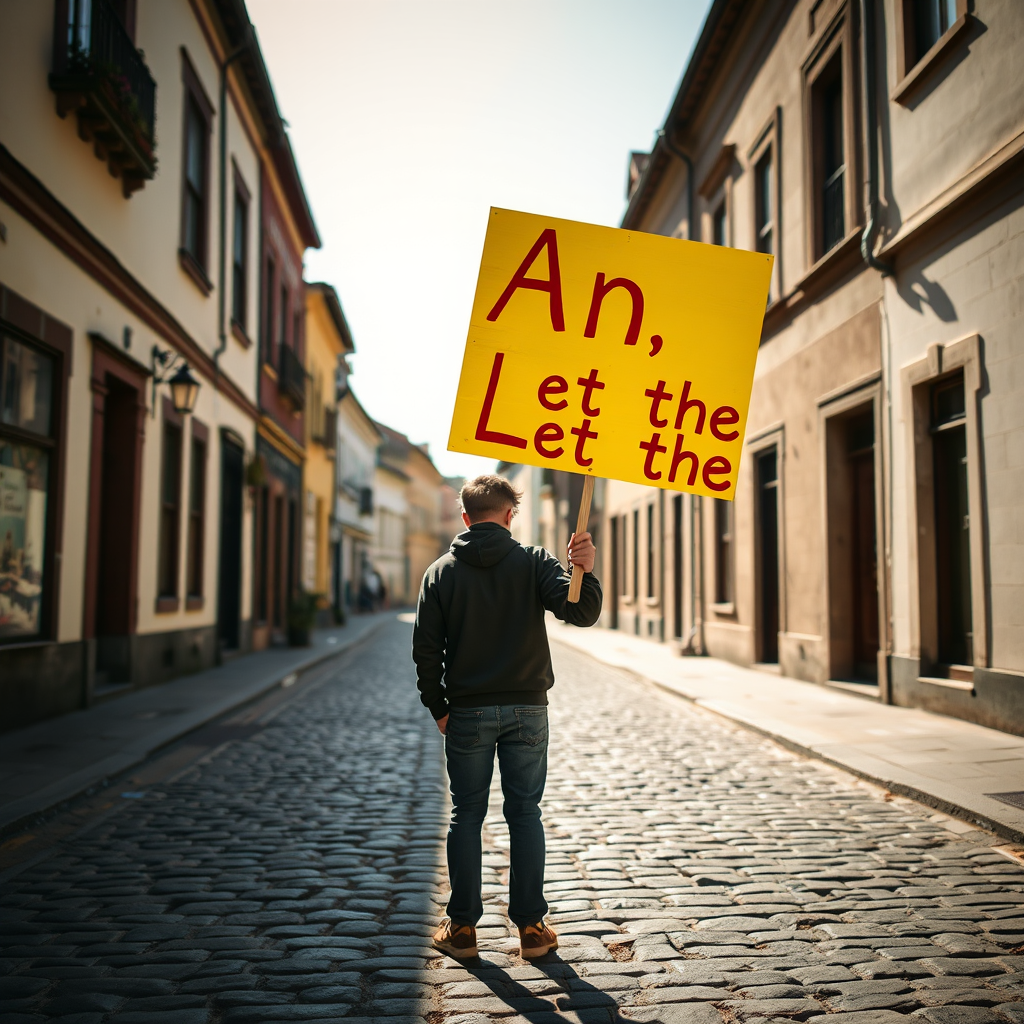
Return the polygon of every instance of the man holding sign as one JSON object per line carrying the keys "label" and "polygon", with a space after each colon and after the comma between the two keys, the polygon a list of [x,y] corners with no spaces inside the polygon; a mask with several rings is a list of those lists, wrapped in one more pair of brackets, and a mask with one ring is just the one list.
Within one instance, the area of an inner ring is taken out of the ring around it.
{"label": "man holding sign", "polygon": [[463,489],[464,519],[469,529],[425,575],[413,643],[422,697],[445,734],[454,810],[447,848],[452,889],[448,920],[435,935],[435,946],[454,956],[476,956],[475,923],[480,915],[480,833],[496,744],[512,842],[509,916],[520,928],[524,957],[541,956],[558,943],[543,921],[543,833],[537,807],[545,778],[546,692],[552,679],[542,609],[583,626],[597,621],[601,590],[592,575],[594,548],[585,531],[595,475],[731,500],[735,493],[751,389],[773,262],[771,255],[491,208],[449,440],[448,449],[585,475],[583,497],[570,554],[575,563],[571,582],[546,552],[520,547],[507,532],[519,498],[501,478],[480,478]]}
{"label": "man holding sign", "polygon": [[545,846],[539,805],[546,779],[548,733],[547,693],[554,681],[544,620],[545,610],[578,626],[592,626],[600,616],[603,592],[593,572],[596,551],[589,533],[575,533],[569,542],[569,559],[580,582],[579,601],[570,601],[571,579],[559,562],[542,548],[521,546],[510,534],[511,521],[518,508],[519,494],[508,480],[488,474],[465,484],[460,495],[466,529],[454,539],[450,551],[427,568],[420,591],[412,648],[420,697],[443,733],[453,808],[446,844],[451,891],[447,919],[434,935],[434,946],[459,959],[477,956],[475,925],[483,913],[481,890],[481,836],[496,752],[510,837],[509,918],[519,927],[522,957],[533,960],[557,946],[557,937],[543,920],[548,908],[543,893]]}

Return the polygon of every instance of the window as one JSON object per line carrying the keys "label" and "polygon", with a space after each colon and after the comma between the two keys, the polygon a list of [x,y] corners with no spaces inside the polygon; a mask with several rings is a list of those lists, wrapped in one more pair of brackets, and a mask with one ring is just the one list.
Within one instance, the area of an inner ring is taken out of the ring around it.
{"label": "window", "polygon": [[838,50],[814,84],[812,101],[814,110],[815,150],[816,173],[814,187],[819,244],[817,254],[819,258],[832,250],[844,238],[846,230],[845,205],[845,183],[846,173],[844,135],[842,66],[842,53]]}
{"label": "window", "polygon": [[908,41],[913,45],[911,67],[922,59],[936,42],[953,26],[958,16],[956,0],[914,0],[905,6],[905,18],[912,21],[911,31]]}
{"label": "window", "polygon": [[727,210],[724,198],[715,210],[712,217],[712,243],[716,245],[726,246],[727,242]]}
{"label": "window", "polygon": [[897,84],[892,93],[892,99],[905,104],[920,83],[930,77],[932,71],[944,63],[943,59],[970,26],[972,18],[968,11],[968,0],[897,0],[895,7],[896,51],[896,70]]}
{"label": "window", "polygon": [[262,333],[263,359],[265,363],[273,364],[274,342],[273,336],[274,320],[274,298],[276,286],[276,268],[274,259],[268,256],[266,263],[266,271],[264,284],[265,304]]}
{"label": "window", "polygon": [[634,510],[633,514],[632,551],[632,595],[635,599],[639,600],[639,543],[640,515],[639,510]]}
{"label": "window", "polygon": [[289,314],[289,296],[287,287],[283,282],[280,288],[279,305],[279,318],[277,342],[280,349],[287,345],[287,333]]}
{"label": "window", "polygon": [[938,620],[938,662],[945,665],[973,665],[973,640],[972,625],[966,412],[963,371],[931,386],[930,432],[933,439],[935,529]]}
{"label": "window", "polygon": [[258,531],[259,541],[257,553],[256,591],[255,600],[257,620],[264,624],[268,618],[269,570],[269,517],[270,511],[269,488],[265,485],[260,488],[258,511]]}
{"label": "window", "polygon": [[715,499],[715,603],[722,605],[728,605],[734,603],[734,559],[733,526],[734,506],[733,502],[720,499]]}
{"label": "window", "polygon": [[232,256],[232,320],[244,332],[247,326],[247,285],[248,263],[248,229],[249,197],[237,176],[234,198]]}
{"label": "window", "polygon": [[656,558],[655,539],[655,508],[653,503],[649,503],[647,507],[647,597],[652,598],[656,597],[655,582],[655,564]]}
{"label": "window", "polygon": [[201,607],[204,590],[204,540],[207,452],[207,435],[206,428],[192,420],[192,438],[189,479],[189,500],[187,546],[187,570],[186,593],[187,603],[195,607]]}
{"label": "window", "polygon": [[624,596],[628,595],[628,588],[627,584],[628,576],[628,551],[627,547],[628,525],[628,516],[624,514],[621,518],[621,525],[620,532],[621,542],[619,546],[619,569],[618,576],[620,593]]}
{"label": "window", "polygon": [[181,496],[182,442],[182,425],[169,402],[165,402],[163,434],[159,541],[158,556],[158,611],[172,611],[177,609]]}
{"label": "window", "polygon": [[205,226],[207,201],[205,175],[206,153],[206,127],[196,102],[189,97],[187,104],[185,147],[184,218],[184,229],[183,248],[201,266],[205,266],[206,251]]}
{"label": "window", "polygon": [[756,248],[758,252],[770,254],[774,253],[774,219],[772,151],[770,147],[759,160],[755,168],[755,218]]}
{"label": "window", "polygon": [[34,347],[9,335],[0,336],[0,641],[16,641],[43,633],[43,605],[48,549],[48,526],[54,441],[55,360]]}
{"label": "window", "polygon": [[213,111],[200,82],[187,58],[183,55],[184,110],[180,246],[179,255],[182,267],[206,295],[213,290],[207,274],[208,256],[208,228],[210,200],[209,169],[211,124]]}

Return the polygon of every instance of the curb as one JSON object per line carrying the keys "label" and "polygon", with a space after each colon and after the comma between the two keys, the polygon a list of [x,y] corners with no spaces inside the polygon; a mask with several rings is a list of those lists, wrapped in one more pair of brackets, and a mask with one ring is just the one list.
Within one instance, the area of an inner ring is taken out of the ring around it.
{"label": "curb", "polygon": [[391,620],[383,617],[364,631],[333,648],[311,656],[308,660],[292,666],[277,677],[226,706],[220,705],[199,719],[190,721],[172,734],[161,734],[143,749],[114,755],[81,770],[35,794],[30,795],[12,803],[7,811],[0,811],[0,840],[22,831],[41,817],[51,815],[79,797],[90,795],[98,788],[109,784],[110,780],[140,765],[159,751],[217,719],[232,713],[264,696],[290,679],[337,657],[370,638]]}
{"label": "curb", "polygon": [[792,752],[828,765],[882,788],[896,796],[905,797],[1015,843],[1024,843],[1024,831],[986,817],[964,806],[946,800],[919,788],[866,772],[786,737],[708,706],[667,684],[659,682],[634,669],[611,664],[581,647],[552,636],[553,641],[558,642],[614,670],[624,672],[700,709],[724,719],[746,730],[762,736]]}

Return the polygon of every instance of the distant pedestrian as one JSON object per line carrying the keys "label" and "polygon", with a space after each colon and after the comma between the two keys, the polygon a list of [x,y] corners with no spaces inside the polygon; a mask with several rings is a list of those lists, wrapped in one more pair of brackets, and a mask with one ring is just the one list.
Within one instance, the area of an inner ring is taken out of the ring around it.
{"label": "distant pedestrian", "polygon": [[593,573],[596,551],[589,532],[570,538],[569,558],[585,572],[579,604],[568,603],[570,577],[556,558],[542,548],[521,546],[510,534],[511,521],[518,509],[520,495],[508,480],[489,474],[466,483],[460,495],[465,530],[454,539],[450,550],[427,569],[420,590],[413,644],[420,696],[443,734],[453,809],[446,844],[451,891],[446,918],[434,935],[434,946],[457,959],[477,956],[476,925],[483,913],[481,889],[481,829],[486,813],[494,760],[497,753],[511,846],[508,914],[519,930],[523,958],[539,958],[558,945],[556,933],[543,921],[548,909],[543,893],[545,845],[539,805],[546,781],[548,736],[547,693],[554,680],[544,619],[545,609],[578,626],[592,626],[601,614],[602,588]]}

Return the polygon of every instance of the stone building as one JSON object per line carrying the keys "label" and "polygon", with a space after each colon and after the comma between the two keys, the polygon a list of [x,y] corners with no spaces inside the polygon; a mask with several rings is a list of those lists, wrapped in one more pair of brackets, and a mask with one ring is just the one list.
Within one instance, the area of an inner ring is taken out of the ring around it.
{"label": "stone building", "polygon": [[886,701],[921,706],[1017,732],[1024,731],[1024,473],[1024,343],[1021,336],[1024,241],[1024,81],[1015,66],[1024,29],[1024,4],[1002,0],[714,0],[653,150],[631,156],[626,228],[773,253],[776,259],[751,402],[736,502],[710,501],[610,481],[605,498],[605,624],[809,681],[847,686]]}
{"label": "stone building", "polygon": [[[276,453],[281,445],[271,411],[285,385],[277,371],[280,348],[301,343],[301,330],[271,296],[301,314],[301,254],[318,240],[256,37],[240,0],[40,0],[32,3],[0,2],[0,395],[0,709],[1,729],[11,728],[211,665],[227,652],[250,649],[259,633],[252,584],[267,563],[252,556],[268,549],[246,485],[258,479],[256,455],[266,441]],[[302,447],[301,417],[279,428],[293,454]],[[272,253],[287,275],[264,278]],[[272,336],[275,347],[268,372],[258,366]]]}
{"label": "stone building", "polygon": [[379,451],[374,496],[375,505],[376,535],[371,555],[373,566],[383,576],[391,605],[411,604],[415,602],[422,576],[426,569],[450,544],[451,538],[444,536],[442,530],[442,503],[446,482],[431,460],[427,444],[415,445],[407,436],[381,423],[376,423],[384,439]]}

